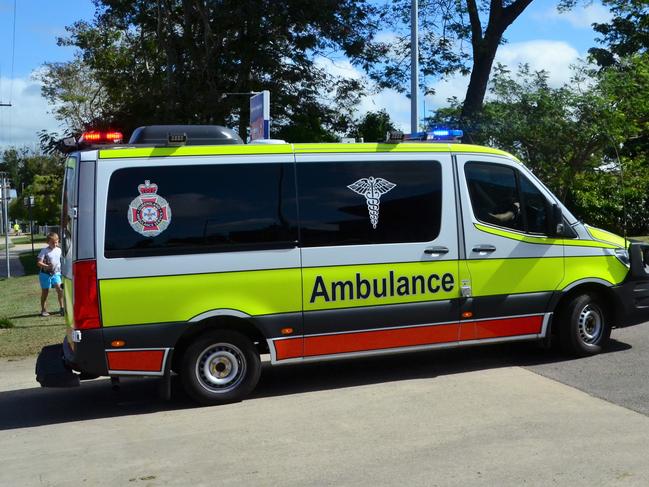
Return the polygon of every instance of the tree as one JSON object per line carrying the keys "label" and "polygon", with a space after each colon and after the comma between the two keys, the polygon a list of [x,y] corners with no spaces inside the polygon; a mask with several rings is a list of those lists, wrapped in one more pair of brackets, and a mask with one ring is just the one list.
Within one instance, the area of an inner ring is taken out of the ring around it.
{"label": "tree", "polygon": [[623,59],[635,54],[646,53],[649,48],[649,3],[645,0],[604,0],[603,4],[610,7],[613,17],[610,22],[593,24],[594,30],[603,36],[597,41],[605,47],[590,48],[589,53],[598,64],[603,67],[611,66]]}
{"label": "tree", "polygon": [[[372,40],[377,27],[373,19],[375,7],[367,0],[329,0],[318,2],[317,9],[307,0],[159,0],[154,2],[142,0],[96,0],[96,18],[91,22],[78,22],[68,28],[68,37],[59,40],[59,44],[79,48],[79,58],[68,65],[46,65],[44,94],[60,107],[55,114],[71,127],[90,121],[96,124],[119,124],[127,133],[140,125],[154,123],[217,123],[237,126],[243,136],[248,123],[249,100],[247,96],[227,96],[226,93],[245,93],[267,89],[271,92],[272,128],[279,133],[309,113],[318,118],[310,126],[336,131],[341,126],[340,113],[347,118],[342,123],[343,128],[351,117],[350,111],[364,90],[363,81],[332,74],[317,60],[334,52],[343,53],[357,62],[370,62]],[[97,120],[93,120],[94,110],[84,116],[85,108],[98,103]],[[74,63],[82,63],[87,72],[75,73]]]}
{"label": "tree", "polygon": [[355,125],[349,135],[357,139],[361,138],[366,142],[384,142],[386,135],[389,131],[394,131],[395,127],[388,113],[384,110],[373,112],[367,112]]}
{"label": "tree", "polygon": [[[627,70],[611,69],[598,73],[583,67],[575,67],[572,82],[556,89],[549,86],[547,72],[533,72],[525,64],[514,74],[502,65],[497,65],[490,86],[490,97],[475,124],[475,138],[477,142],[501,148],[519,157],[579,218],[622,234],[625,223],[630,233],[646,233],[649,228],[647,213],[647,195],[649,191],[649,173],[646,169],[649,159],[643,154],[632,154],[617,149],[621,143],[624,148],[646,131],[649,109],[644,90],[640,88],[649,78],[649,63],[638,58]],[[449,107],[438,111],[430,123],[456,123],[461,115],[461,104],[456,98]],[[627,221],[622,219],[626,209]]]}
{"label": "tree", "polygon": [[[464,126],[481,111],[497,49],[503,43],[506,30],[523,12],[533,0],[419,0],[421,15],[420,67],[424,76],[445,76],[458,72],[471,77],[462,105],[460,119]],[[390,87],[405,91],[405,81],[409,80],[409,60],[410,55],[409,32],[404,32],[403,26],[409,26],[410,0],[401,0],[388,7],[389,12],[384,13],[385,18],[392,19],[393,28],[402,34],[395,39],[383,44],[381,52],[386,58],[386,66],[374,65],[368,67],[371,75],[383,87]],[[433,92],[424,85],[426,93]]]}
{"label": "tree", "polygon": [[[24,189],[23,196],[34,196],[34,204],[32,207],[32,219],[37,225],[55,224],[59,224],[61,213],[61,204],[62,176],[50,174],[48,175],[36,175],[32,183]],[[13,219],[18,219],[27,220],[29,216],[28,211],[24,204],[23,197],[19,197],[9,206],[10,216]]]}
{"label": "tree", "polygon": [[9,207],[10,218],[27,220],[27,210],[24,206],[23,198],[30,195],[35,197],[35,203],[33,209],[34,220],[41,224],[50,224],[58,222],[60,217],[60,209],[61,191],[63,176],[63,159],[55,155],[47,155],[31,151],[26,148],[11,148],[3,150],[2,159],[2,169],[7,171],[14,187],[17,191],[18,197]]}
{"label": "tree", "polygon": [[82,133],[86,127],[101,126],[110,122],[110,109],[108,103],[108,97],[105,89],[94,76],[93,72],[82,60],[77,53],[73,61],[60,63],[46,63],[38,77],[42,84],[42,94],[54,107],[52,112],[57,120],[64,121],[70,133]]}

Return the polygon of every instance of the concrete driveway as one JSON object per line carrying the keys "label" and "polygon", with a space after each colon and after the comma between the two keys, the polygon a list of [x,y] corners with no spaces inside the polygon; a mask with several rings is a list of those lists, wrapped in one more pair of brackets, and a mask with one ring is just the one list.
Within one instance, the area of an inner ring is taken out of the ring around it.
{"label": "concrete driveway", "polygon": [[254,397],[237,404],[206,408],[193,407],[175,382],[174,398],[168,404],[157,399],[155,380],[135,379],[124,381],[120,392],[113,392],[107,379],[84,383],[81,388],[64,390],[38,389],[33,376],[34,358],[0,362],[0,485],[424,485],[428,486],[507,485],[567,485],[572,486],[649,485],[649,408],[643,398],[649,389],[646,347],[649,343],[649,325],[614,331],[610,353],[575,361],[522,344],[465,350],[430,352],[350,361],[266,368]]}

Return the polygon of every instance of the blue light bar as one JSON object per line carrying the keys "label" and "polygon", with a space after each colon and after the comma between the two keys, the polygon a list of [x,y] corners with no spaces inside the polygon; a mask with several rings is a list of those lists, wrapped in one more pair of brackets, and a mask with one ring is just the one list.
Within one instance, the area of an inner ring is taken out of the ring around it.
{"label": "blue light bar", "polygon": [[444,129],[438,128],[430,131],[422,132],[417,132],[409,134],[404,134],[398,131],[390,132],[386,135],[386,142],[390,143],[391,142],[395,143],[405,141],[411,142],[416,141],[441,142],[442,141],[459,141],[463,136],[463,131],[458,129]]}
{"label": "blue light bar", "polygon": [[463,131],[458,129],[433,129],[432,134],[433,138],[438,140],[449,139],[455,139],[463,137]]}

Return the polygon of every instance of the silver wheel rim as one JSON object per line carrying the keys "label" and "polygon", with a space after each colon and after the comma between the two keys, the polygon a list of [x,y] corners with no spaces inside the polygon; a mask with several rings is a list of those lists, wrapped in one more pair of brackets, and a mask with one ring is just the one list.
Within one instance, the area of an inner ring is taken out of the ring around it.
{"label": "silver wheel rim", "polygon": [[217,343],[209,346],[202,351],[196,363],[195,373],[198,380],[202,387],[213,393],[226,393],[236,388],[244,379],[246,372],[246,360],[244,355],[239,348],[231,344],[223,343]]}
{"label": "silver wheel rim", "polygon": [[587,344],[593,344],[597,342],[601,336],[604,327],[602,314],[598,307],[589,304],[584,307],[580,313],[578,321],[578,329],[581,341]]}

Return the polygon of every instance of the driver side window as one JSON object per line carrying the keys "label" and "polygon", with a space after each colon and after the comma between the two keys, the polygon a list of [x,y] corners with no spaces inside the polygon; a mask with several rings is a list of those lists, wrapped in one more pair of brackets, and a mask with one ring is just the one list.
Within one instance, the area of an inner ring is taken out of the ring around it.
{"label": "driver side window", "polygon": [[511,167],[495,164],[475,162],[470,162],[465,165],[465,173],[474,215],[480,221],[488,224],[534,234],[547,234],[548,216],[548,203],[543,194],[522,174]]}

